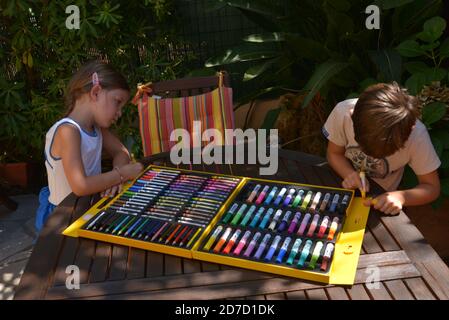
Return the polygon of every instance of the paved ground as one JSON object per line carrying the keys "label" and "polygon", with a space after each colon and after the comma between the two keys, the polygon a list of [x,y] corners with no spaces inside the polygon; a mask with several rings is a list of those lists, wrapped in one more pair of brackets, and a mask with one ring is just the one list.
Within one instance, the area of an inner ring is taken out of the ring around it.
{"label": "paved ground", "polygon": [[13,212],[9,212],[5,207],[0,205],[0,300],[9,300],[13,299],[15,286],[17,286],[32,250],[35,237],[34,223],[35,213],[38,206],[38,196],[33,194],[27,194],[10,197],[19,204],[18,209]]}

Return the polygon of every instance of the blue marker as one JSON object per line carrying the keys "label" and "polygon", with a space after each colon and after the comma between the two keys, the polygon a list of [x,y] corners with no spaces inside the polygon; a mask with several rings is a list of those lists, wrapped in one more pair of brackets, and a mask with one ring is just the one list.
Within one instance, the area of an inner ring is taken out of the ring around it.
{"label": "blue marker", "polygon": [[243,219],[240,223],[241,226],[246,226],[246,225],[251,217],[256,208],[256,206],[254,205],[252,205],[246,214]]}
{"label": "blue marker", "polygon": [[284,241],[276,259],[276,262],[281,263],[282,263],[283,258],[291,241],[291,238],[289,237],[287,237]]}
{"label": "blue marker", "polygon": [[293,196],[293,194],[297,191],[293,188],[292,187],[289,191],[289,192],[283,203],[283,206],[288,206]]}
{"label": "blue marker", "polygon": [[273,198],[278,188],[275,185],[271,191],[266,199],[264,203],[265,205],[269,205],[269,204]]}
{"label": "blue marker", "polygon": [[290,265],[294,263],[293,262],[298,252],[300,246],[302,242],[302,241],[299,237],[294,243],[292,248],[288,259],[286,263]]}
{"label": "blue marker", "polygon": [[261,256],[266,247],[267,244],[271,237],[271,235],[270,234],[266,234],[263,239],[258,248],[253,258],[260,259]]}
{"label": "blue marker", "polygon": [[265,257],[265,261],[271,261],[272,258],[274,254],[277,249],[279,243],[281,239],[281,237],[280,235],[276,235]]}
{"label": "blue marker", "polygon": [[273,208],[269,208],[266,213],[259,226],[259,228],[264,229],[270,218],[274,210]]}
{"label": "blue marker", "polygon": [[291,211],[287,211],[282,219],[282,220],[279,226],[278,227],[278,231],[280,232],[284,231],[287,228],[289,217],[290,219]]}
{"label": "blue marker", "polygon": [[303,267],[306,260],[309,255],[312,244],[312,240],[307,240],[305,245],[301,253],[300,258],[297,264],[299,267]]}
{"label": "blue marker", "polygon": [[251,222],[250,225],[250,227],[255,228],[257,223],[259,220],[261,216],[265,209],[264,207],[260,207],[255,216]]}
{"label": "blue marker", "polygon": [[333,198],[332,202],[329,209],[330,212],[335,212],[337,204],[338,204],[339,198],[339,194],[335,194]]}
{"label": "blue marker", "polygon": [[274,205],[279,205],[284,195],[287,190],[287,188],[282,188],[278,195],[277,196],[276,200],[274,201]]}

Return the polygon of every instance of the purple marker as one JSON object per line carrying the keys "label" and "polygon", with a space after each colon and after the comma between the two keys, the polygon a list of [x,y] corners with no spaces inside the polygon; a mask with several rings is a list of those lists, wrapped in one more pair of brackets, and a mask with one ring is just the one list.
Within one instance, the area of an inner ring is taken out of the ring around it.
{"label": "purple marker", "polygon": [[289,191],[289,192],[283,203],[283,206],[288,206],[296,190],[293,188],[292,187]]}
{"label": "purple marker", "polygon": [[268,192],[269,188],[268,184],[267,186],[264,187],[262,191],[259,195],[259,196],[255,202],[257,204],[261,204],[265,197],[267,192]]}
{"label": "purple marker", "polygon": [[287,233],[293,233],[301,217],[301,212],[297,211],[295,215],[287,231],[289,232]]}
{"label": "purple marker", "polygon": [[248,258],[251,254],[255,247],[259,238],[261,237],[261,233],[259,232],[257,232],[252,239],[249,245],[245,251],[243,255],[244,256]]}
{"label": "purple marker", "polygon": [[263,239],[258,248],[254,256],[255,259],[260,259],[261,256],[266,247],[267,244],[271,237],[271,235],[270,234],[266,234]]}
{"label": "purple marker", "polygon": [[311,217],[311,215],[310,213],[306,213],[297,232],[298,235],[302,236],[304,233],[306,227]]}
{"label": "purple marker", "polygon": [[280,232],[284,231],[287,227],[288,225],[288,221],[290,217],[291,213],[291,211],[287,211],[282,219],[282,220],[279,226],[278,227],[278,231]]}

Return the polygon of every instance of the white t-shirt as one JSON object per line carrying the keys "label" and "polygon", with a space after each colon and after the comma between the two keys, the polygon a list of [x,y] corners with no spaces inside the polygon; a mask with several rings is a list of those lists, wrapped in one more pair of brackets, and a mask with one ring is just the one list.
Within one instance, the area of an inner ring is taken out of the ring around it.
{"label": "white t-shirt", "polygon": [[403,148],[386,158],[378,159],[365,155],[360,149],[354,138],[354,130],[351,116],[355,105],[358,99],[348,99],[337,104],[329,116],[322,129],[323,133],[328,140],[339,146],[345,147],[345,157],[349,159],[356,170],[360,169],[363,160],[367,157],[366,168],[366,172],[370,177],[387,191],[391,191],[396,190],[402,178],[404,167],[408,164],[417,175],[423,175],[431,172],[435,170],[440,166],[441,162],[436,153],[426,128],[422,122],[418,120]]}

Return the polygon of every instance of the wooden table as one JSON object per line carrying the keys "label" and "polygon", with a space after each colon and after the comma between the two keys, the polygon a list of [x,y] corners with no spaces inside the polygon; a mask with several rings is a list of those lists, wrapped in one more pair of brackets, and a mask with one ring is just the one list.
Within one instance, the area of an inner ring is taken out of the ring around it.
{"label": "wooden table", "polygon": [[[404,213],[393,217],[384,216],[371,210],[354,286],[350,287],[324,285],[291,278],[176,257],[87,239],[66,237],[60,234],[68,225],[83,214],[98,198],[88,197],[78,198],[72,194],[61,203],[46,224],[37,242],[15,294],[15,299],[449,299],[449,269]],[[297,152],[279,150],[279,173],[272,179],[322,185],[339,186],[342,180],[323,163],[323,159]],[[258,165],[208,165],[181,166],[181,168],[255,177],[259,176]],[[68,290],[65,285],[67,265],[77,265],[80,270],[80,290]],[[155,164],[170,166],[165,153],[151,158]],[[380,280],[376,289],[365,282],[378,271]],[[372,188],[380,188],[372,184]]]}

